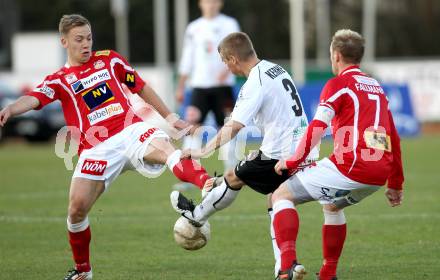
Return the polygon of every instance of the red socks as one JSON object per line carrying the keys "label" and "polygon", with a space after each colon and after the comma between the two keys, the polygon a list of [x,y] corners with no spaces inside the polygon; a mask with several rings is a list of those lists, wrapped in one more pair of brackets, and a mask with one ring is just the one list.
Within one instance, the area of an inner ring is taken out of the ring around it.
{"label": "red socks", "polygon": [[69,242],[71,246],[72,251],[74,260],[76,265],[76,269],[81,272],[87,272],[91,270],[90,262],[89,257],[89,246],[91,239],[91,234],[90,227],[88,227],[83,231],[74,233],[69,231]]}
{"label": "red socks", "polygon": [[[288,271],[297,260],[296,251],[296,243],[299,227],[299,221],[298,214],[292,202],[288,200],[279,200],[274,203],[273,208],[274,213],[273,224],[277,244],[280,251],[281,259],[281,271]],[[321,280],[330,280],[336,276],[337,264],[343,248],[346,236],[346,228],[345,217],[342,211],[334,213],[324,211],[326,221],[322,228],[322,242],[324,262],[319,274]]]}
{"label": "red socks", "polygon": [[285,271],[289,270],[297,259],[296,256],[296,241],[298,233],[299,225],[299,220],[297,212],[294,208],[285,208],[275,213],[274,218],[273,224],[275,232],[276,241],[280,251],[281,257],[281,266],[280,270]]}
{"label": "red socks", "polygon": [[191,159],[183,159],[174,166],[172,170],[175,176],[182,181],[191,183],[199,187],[199,189],[203,189],[203,187],[206,181],[211,178],[206,171],[200,164],[195,161]]}
{"label": "red socks", "polygon": [[346,223],[341,225],[323,225],[322,230],[322,242],[324,262],[319,274],[321,279],[324,280],[330,279],[336,275],[337,264],[342,251],[346,236]]}

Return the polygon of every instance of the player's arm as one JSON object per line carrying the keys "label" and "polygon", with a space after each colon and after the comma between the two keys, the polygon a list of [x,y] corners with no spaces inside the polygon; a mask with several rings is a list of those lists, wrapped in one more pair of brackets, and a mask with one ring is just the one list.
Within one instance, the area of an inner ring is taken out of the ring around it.
{"label": "player's arm", "polygon": [[385,194],[389,202],[392,207],[400,205],[402,203],[403,195],[403,185],[404,179],[402,162],[401,157],[400,137],[399,136],[396,128],[395,127],[392,115],[390,111],[388,111],[391,129],[391,144],[393,156],[393,160],[392,169],[390,175],[388,179],[388,186]]}
{"label": "player's arm", "polygon": [[329,102],[329,98],[340,89],[339,88],[336,79],[331,79],[325,85],[321,93],[320,102],[313,120],[311,121],[299,143],[293,156],[287,160],[280,160],[275,167],[275,172],[281,175],[283,170],[290,169],[288,170],[294,171],[302,164],[309,154],[312,149],[317,145],[325,133],[326,128],[330,126],[331,122],[341,105],[341,103]]}
{"label": "player's arm", "polygon": [[240,130],[245,126],[239,122],[235,121],[231,119],[226,123],[224,125],[219,131],[216,136],[207,143],[205,147],[199,150],[190,150],[184,151],[182,157],[192,157],[190,158],[198,159],[209,155],[216,150],[228,142],[237,135]]}
{"label": "player's arm", "polygon": [[[164,103],[160,97],[156,93],[152,88],[145,84],[142,88],[138,94],[145,102],[149,104],[165,119],[175,128],[179,130],[187,129],[188,130],[190,129],[189,124],[179,118],[178,114],[173,114]],[[127,95],[132,94],[131,90],[124,84],[122,84],[122,88]]]}
{"label": "player's arm", "polygon": [[305,133],[301,139],[295,152],[293,156],[286,160],[281,160],[276,164],[275,169],[277,174],[281,175],[283,170],[289,169],[290,170],[296,170],[300,164],[304,162],[304,161],[310,153],[311,150],[319,143],[320,139],[324,136],[326,128],[330,125],[331,120],[334,115],[334,111],[330,108],[322,105],[318,107],[317,112],[314,119],[310,123],[307,128]]}
{"label": "player's arm", "polygon": [[138,94],[144,101],[152,106],[163,118],[167,118],[171,113],[171,112],[162,100],[152,88],[146,84],[144,86]]}
{"label": "player's arm", "polygon": [[146,84],[134,69],[135,68],[131,67],[125,58],[116,52],[112,51],[110,56],[117,58],[118,63],[114,66],[114,70],[117,74],[118,79],[122,86],[123,91],[128,95],[132,93],[137,93],[144,101],[152,106],[158,113],[175,127],[175,128],[180,129],[186,128],[189,125],[179,119],[173,114],[171,112],[161,99],[151,87]]}
{"label": "player's arm", "polygon": [[179,75],[176,91],[176,98],[177,102],[182,103],[184,99],[184,95],[186,83],[188,79],[188,75],[184,74],[183,74]]}
{"label": "player's arm", "polygon": [[248,83],[242,90],[230,118],[211,141],[209,141],[205,147],[199,150],[184,151],[183,156],[191,155],[194,158],[200,158],[208,155],[229,141],[238,134],[239,131],[244,127],[251,124],[254,117],[260,109],[263,103],[264,98],[261,86],[259,83]]}
{"label": "player's arm", "polygon": [[7,106],[0,111],[0,126],[2,126],[3,127],[9,118],[18,115],[22,114],[29,111],[37,108],[40,104],[40,102],[36,97],[32,96],[22,96],[17,100],[13,103]]}

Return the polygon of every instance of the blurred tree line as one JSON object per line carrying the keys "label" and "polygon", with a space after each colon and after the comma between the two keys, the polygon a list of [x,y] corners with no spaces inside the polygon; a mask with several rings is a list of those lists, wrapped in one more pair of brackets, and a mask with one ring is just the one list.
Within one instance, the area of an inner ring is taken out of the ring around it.
{"label": "blurred tree line", "polygon": [[[114,21],[110,9],[110,0],[0,0],[0,65],[4,67],[10,65],[10,40],[13,32],[56,31],[61,14],[80,13],[87,17],[93,25],[94,39],[94,49],[115,48]],[[390,57],[440,56],[440,19],[440,1],[432,0],[378,0],[376,54],[379,58]],[[288,0],[226,0],[223,12],[238,19],[242,29],[250,35],[260,56],[269,59],[289,59],[289,7]],[[153,14],[153,0],[129,0],[130,61],[141,63],[152,63],[154,59]],[[350,28],[362,32],[362,0],[330,0],[331,33],[340,28]],[[308,59],[314,59],[316,51],[316,17],[314,0],[306,0],[306,42]],[[172,62],[175,61],[174,22],[173,5],[176,0],[169,0],[170,55]],[[196,0],[190,0],[190,21],[200,15]]]}

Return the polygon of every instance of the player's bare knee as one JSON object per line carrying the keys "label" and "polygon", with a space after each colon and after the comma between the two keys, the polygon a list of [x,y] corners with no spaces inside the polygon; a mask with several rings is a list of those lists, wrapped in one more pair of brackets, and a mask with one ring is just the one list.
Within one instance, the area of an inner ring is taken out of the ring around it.
{"label": "player's bare knee", "polygon": [[342,210],[343,209],[339,209],[338,206],[332,203],[331,204],[327,204],[323,205],[323,211],[326,211],[336,213]]}
{"label": "player's bare knee", "polygon": [[157,138],[152,140],[143,157],[143,159],[147,162],[155,164],[165,164],[168,158],[168,156],[172,154],[175,150],[174,146],[166,139],[161,138]]}
{"label": "player's bare knee", "polygon": [[229,170],[225,172],[224,177],[226,180],[229,186],[233,189],[240,189],[242,188],[244,184],[236,175],[234,171],[235,170]]}
{"label": "player's bare knee", "polygon": [[272,208],[273,205],[272,200],[272,193],[271,193],[266,196],[267,200],[267,207],[268,209]]}
{"label": "player's bare knee", "polygon": [[167,155],[168,155],[174,152],[175,150],[175,148],[168,139],[164,138],[156,138],[151,141],[150,145],[156,149],[157,150],[161,151]]}
{"label": "player's bare knee", "polygon": [[71,201],[69,205],[68,212],[68,216],[71,222],[74,223],[78,223],[84,220],[87,216],[88,212],[88,208],[86,204],[80,201]]}
{"label": "player's bare knee", "polygon": [[273,193],[271,197],[272,204],[280,200],[288,200],[293,201],[294,199],[293,195],[290,191],[287,184],[286,183],[282,183]]}
{"label": "player's bare knee", "polygon": [[233,170],[227,170],[224,175],[224,177],[229,183],[234,181],[236,180],[236,176]]}

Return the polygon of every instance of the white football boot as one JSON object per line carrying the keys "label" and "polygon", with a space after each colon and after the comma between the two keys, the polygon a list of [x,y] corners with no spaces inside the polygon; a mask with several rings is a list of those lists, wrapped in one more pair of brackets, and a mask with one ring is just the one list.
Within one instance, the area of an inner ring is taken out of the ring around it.
{"label": "white football boot", "polygon": [[91,269],[89,272],[79,272],[79,271],[75,269],[71,269],[73,270],[68,271],[67,275],[62,279],[65,280],[92,280],[92,273]]}

